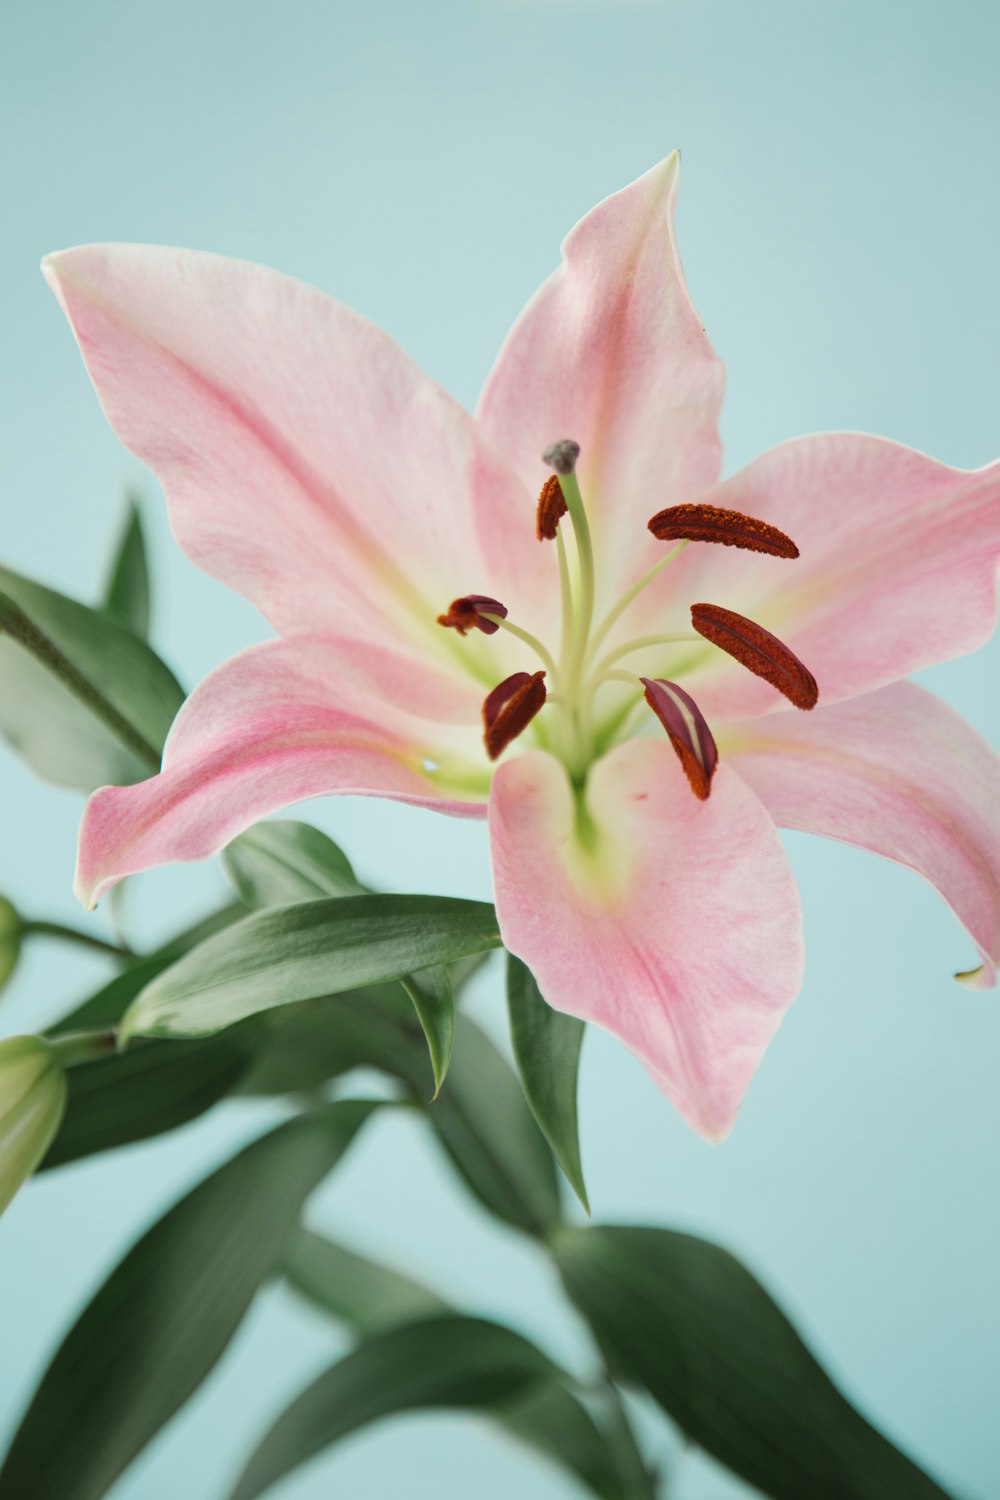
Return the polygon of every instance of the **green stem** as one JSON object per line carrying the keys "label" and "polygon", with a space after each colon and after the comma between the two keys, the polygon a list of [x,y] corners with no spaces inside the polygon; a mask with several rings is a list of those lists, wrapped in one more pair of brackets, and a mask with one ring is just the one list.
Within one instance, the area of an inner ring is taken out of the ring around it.
{"label": "green stem", "polygon": [[155,771],[159,771],[161,760],[159,752],[114,706],[95,685],[86,678],[51,640],[40,630],[8,595],[0,593],[0,633],[5,633],[27,650],[45,667],[125,744]]}
{"label": "green stem", "polygon": [[128,946],[108,941],[88,932],[56,922],[43,920],[25,920],[22,925],[22,931],[27,936],[33,935],[50,937],[69,942],[125,959],[130,959],[136,956]]}
{"label": "green stem", "polygon": [[590,654],[594,654],[612,627],[633,601],[684,549],[690,542],[686,539],[681,541],[645,573],[638,580],[618,601],[607,614],[595,632]]}
{"label": "green stem", "polygon": [[98,1060],[114,1054],[117,1049],[117,1032],[113,1027],[108,1029],[70,1032],[49,1039],[48,1043],[63,1069]]}

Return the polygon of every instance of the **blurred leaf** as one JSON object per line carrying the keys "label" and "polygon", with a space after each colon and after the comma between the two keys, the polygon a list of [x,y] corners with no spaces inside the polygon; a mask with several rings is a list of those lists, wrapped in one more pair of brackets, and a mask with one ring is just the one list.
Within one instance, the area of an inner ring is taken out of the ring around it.
{"label": "blurred leaf", "polygon": [[205,1112],[235,1087],[252,1060],[255,1035],[244,1027],[234,1028],[219,1036],[196,1041],[141,1042],[124,1052],[71,1068],[67,1074],[67,1105],[63,1121],[42,1164],[43,1170],[172,1130]]}
{"label": "blurred leaf", "polygon": [[0,1215],[4,1211],[22,1184],[32,1173],[44,1155],[57,1129],[64,1108],[66,1091],[65,1076],[52,1050],[41,1037],[20,1036],[0,1040]]}
{"label": "blurred leaf", "polygon": [[91,1301],[55,1356],[16,1435],[0,1476],[0,1500],[52,1497],[61,1500],[98,1500],[210,1372],[235,1333],[261,1281],[279,1266],[306,1198],[337,1162],[374,1106],[367,1102],[349,1100],[296,1118],[251,1144],[179,1202],[137,1242]]}
{"label": "blurred leaf", "polygon": [[148,639],[150,620],[150,577],[140,511],[135,499],[130,498],[128,511],[112,563],[102,611],[111,619],[142,640]]}
{"label": "blurred leaf", "polygon": [[279,906],[326,897],[343,897],[365,893],[366,888],[357,881],[347,856],[326,834],[307,824],[290,819],[256,823],[228,845],[222,855],[222,863],[241,899],[251,908]]}
{"label": "blurred leaf", "polygon": [[[609,1456],[589,1415],[564,1386],[565,1376],[539,1349],[511,1329],[485,1320],[455,1315],[442,1315],[384,1331],[364,1342],[317,1379],[287,1408],[260,1443],[232,1491],[231,1500],[253,1500],[311,1457],[371,1423],[401,1412],[441,1408],[464,1409],[499,1418],[520,1436],[572,1468],[594,1492],[611,1500],[637,1500],[620,1487]],[[529,1422],[519,1420],[525,1406],[532,1412]]]}
{"label": "blurred leaf", "polygon": [[0,895],[0,991],[2,991],[12,976],[19,960],[24,932],[22,919],[14,906],[5,898]]}
{"label": "blurred leaf", "polygon": [[298,1292],[329,1315],[367,1335],[415,1319],[448,1311],[448,1305],[432,1291],[404,1274],[357,1254],[327,1237],[303,1229],[284,1262],[283,1272]]}
{"label": "blurred leaf", "polygon": [[[340,897],[371,893],[356,878],[347,857],[327,835],[309,825],[294,821],[260,822],[233,841],[223,853],[223,864],[245,904],[255,908],[309,901],[323,896]],[[440,1089],[446,1073],[454,1036],[454,1001],[447,969],[434,967],[402,980],[428,1042],[436,1091]]]}
{"label": "blurred leaf", "polygon": [[259,911],[199,946],[147,986],[123,1018],[122,1035],[206,1035],[261,1010],[403,977],[413,971],[500,946],[494,910],[486,903],[421,896],[367,895],[302,903]]}
{"label": "blurred leaf", "polygon": [[5,569],[0,569],[0,732],[37,774],[51,781],[89,791],[106,784],[126,784],[146,778],[158,770],[164,738],[185,695],[173,675],[147,645],[102,614]]}
{"label": "blurred leaf", "polygon": [[[599,1421],[559,1377],[542,1380],[521,1397],[493,1413],[513,1435],[548,1454],[580,1477],[588,1488],[610,1500],[655,1500],[655,1493],[616,1393],[599,1393]],[[335,1319],[365,1336],[402,1324],[454,1311],[436,1293],[396,1270],[361,1256],[325,1237],[304,1229],[285,1264],[286,1275],[298,1292]]]}
{"label": "blurred leaf", "polygon": [[507,971],[508,1003],[512,1043],[524,1093],[534,1117],[586,1212],[590,1212],[582,1170],[578,1133],[577,1104],[577,1081],[580,1051],[585,1030],[583,1021],[556,1011],[545,1002],[530,971],[520,960],[509,954]]}
{"label": "blurred leaf", "polygon": [[427,1118],[457,1169],[484,1206],[506,1222],[534,1236],[544,1236],[560,1219],[559,1186],[552,1155],[527,1106],[515,1073],[485,1034],[466,1017],[459,1016],[455,1059],[447,1084],[435,1101],[426,1107]]}
{"label": "blurred leaf", "polygon": [[567,1291],[592,1328],[612,1369],[622,1380],[642,1384],[690,1438],[725,1465],[775,1500],[947,1500],[946,1493],[868,1424],[835,1387],[766,1291],[732,1255],[711,1243],[671,1231],[649,1228],[604,1226],[559,1230],[553,1248]]}

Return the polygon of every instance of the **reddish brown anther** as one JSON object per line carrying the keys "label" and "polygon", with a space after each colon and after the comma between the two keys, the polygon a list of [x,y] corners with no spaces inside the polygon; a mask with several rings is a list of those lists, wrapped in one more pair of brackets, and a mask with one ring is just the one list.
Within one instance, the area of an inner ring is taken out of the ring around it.
{"label": "reddish brown anther", "polygon": [[699,603],[691,606],[692,625],[701,635],[726,652],[753,673],[765,679],[801,710],[812,710],[818,701],[818,688],[814,677],[792,651],[770,632],[740,614],[712,604]]}
{"label": "reddish brown anther", "polygon": [[641,677],[647,703],[662,725],[696,796],[702,800],[708,799],[718,760],[717,747],[706,720],[692,698],[676,684],[663,679],[652,680]]}
{"label": "reddish brown anther", "polygon": [[687,503],[661,510],[648,521],[648,528],[659,540],[682,540],[710,542],[792,559],[799,557],[799,550],[794,541],[774,526],[736,511],[707,504]]}
{"label": "reddish brown anther", "polygon": [[513,740],[519,736],[544,705],[547,695],[544,683],[545,671],[540,671],[530,674],[522,671],[511,675],[492,690],[483,703],[484,741],[490,760],[496,760]]}
{"label": "reddish brown anther", "polygon": [[437,616],[437,623],[442,626],[455,629],[464,637],[471,628],[476,628],[486,634],[494,634],[499,628],[497,622],[483,617],[487,614],[506,618],[508,611],[502,603],[486,596],[465,596],[452,602],[447,613]]}
{"label": "reddish brown anther", "polygon": [[556,538],[559,521],[566,514],[567,506],[557,474],[551,474],[544,484],[539,497],[536,516],[536,533],[538,540],[552,540]]}

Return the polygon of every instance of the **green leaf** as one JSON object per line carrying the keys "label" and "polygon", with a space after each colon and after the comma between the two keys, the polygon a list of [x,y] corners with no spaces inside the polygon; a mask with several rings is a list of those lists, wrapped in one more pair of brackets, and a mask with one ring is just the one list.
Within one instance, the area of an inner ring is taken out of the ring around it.
{"label": "green leaf", "polygon": [[568,1293],[590,1324],[612,1368],[625,1381],[641,1383],[690,1438],[739,1475],[776,1500],[945,1500],[945,1492],[877,1432],[839,1392],[762,1286],[732,1255],[711,1243],[667,1230],[603,1226],[559,1230],[552,1246]]}
{"label": "green leaf", "polygon": [[510,954],[507,969],[508,1004],[512,1043],[524,1093],[536,1122],[544,1134],[568,1180],[586,1212],[590,1211],[583,1176],[578,1135],[577,1086],[579,1059],[585,1028],[583,1021],[554,1010],[543,999],[532,974],[522,962]]}
{"label": "green leaf", "polygon": [[126,784],[149,777],[158,770],[164,737],[185,695],[170,671],[146,644],[100,613],[5,569],[0,569],[0,732],[37,774],[50,781],[88,791],[107,784]]}
{"label": "green leaf", "polygon": [[447,969],[438,965],[404,977],[401,982],[412,1003],[426,1040],[434,1077],[434,1099],[439,1094],[450,1064],[455,1032],[455,1007],[451,980]]}
{"label": "green leaf", "polygon": [[[324,1373],[293,1402],[264,1437],[232,1491],[231,1500],[254,1500],[309,1458],[369,1424],[398,1413],[439,1408],[466,1409],[505,1419],[527,1400],[559,1390],[565,1377],[539,1349],[510,1329],[489,1321],[452,1315],[443,1315],[388,1330],[366,1341]],[[560,1437],[537,1414],[531,1429],[521,1434],[551,1454]],[[589,1421],[586,1411],[564,1390],[559,1414],[564,1419],[569,1408],[582,1429]],[[603,1486],[595,1493],[625,1500],[623,1490]],[[568,1443],[567,1452],[554,1455],[579,1465]]]}
{"label": "green leaf", "polygon": [[[324,896],[349,896],[371,893],[356,878],[347,857],[327,835],[309,825],[294,821],[276,821],[257,824],[231,843],[223,853],[223,863],[237,891],[248,906],[258,908],[312,900]],[[425,1034],[434,1076],[435,1091],[439,1091],[447,1070],[454,1037],[454,1000],[448,970],[436,967],[402,980]]]}
{"label": "green leaf", "polygon": [[140,512],[136,499],[130,498],[128,511],[112,563],[104,598],[103,611],[107,616],[142,640],[148,638],[150,621],[150,577]]}
{"label": "green leaf", "polygon": [[18,1431],[0,1475],[0,1500],[48,1496],[62,1500],[98,1500],[206,1377],[234,1335],[261,1281],[280,1265],[304,1201],[337,1162],[374,1106],[369,1102],[346,1101],[294,1119],[247,1147],[179,1202],[132,1248],[85,1310],[55,1356]]}
{"label": "green leaf", "polygon": [[485,903],[424,896],[367,895],[322,900],[262,910],[207,941],[150,983],[126,1013],[122,1025],[123,1038],[136,1034],[190,1036],[209,1034],[261,1010],[404,977],[412,972],[501,945],[493,908]]}
{"label": "green leaf", "polygon": [[67,1105],[63,1121],[42,1164],[43,1170],[170,1131],[208,1110],[235,1087],[253,1059],[254,1034],[239,1026],[216,1037],[194,1041],[140,1042],[125,1052],[73,1067],[67,1072]]}
{"label": "green leaf", "polygon": [[447,1086],[427,1109],[427,1118],[458,1171],[484,1206],[506,1222],[534,1236],[544,1236],[560,1219],[559,1186],[552,1155],[529,1110],[514,1072],[486,1035],[466,1017],[459,1016],[455,1058]]}
{"label": "green leaf", "polygon": [[244,904],[254,909],[314,900],[321,897],[343,897],[365,893],[366,888],[357,881],[347,856],[326,834],[307,824],[291,820],[276,820],[256,824],[231,842],[223,852],[221,862]]}
{"label": "green leaf", "polygon": [[284,1263],[284,1273],[297,1292],[332,1317],[367,1335],[402,1323],[448,1311],[446,1302],[420,1283],[397,1271],[360,1255],[326,1237],[304,1229],[300,1233]]}
{"label": "green leaf", "polygon": [[58,1127],[65,1103],[65,1076],[52,1050],[43,1038],[32,1036],[19,1036],[0,1040],[0,1215],[4,1211],[22,1184],[32,1173],[44,1155]]}

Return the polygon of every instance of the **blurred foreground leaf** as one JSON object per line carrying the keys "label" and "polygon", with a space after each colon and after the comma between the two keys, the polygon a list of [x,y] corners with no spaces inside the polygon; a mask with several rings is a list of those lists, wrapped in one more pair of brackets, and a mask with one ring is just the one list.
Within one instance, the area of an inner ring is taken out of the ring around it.
{"label": "blurred foreground leaf", "polygon": [[102,610],[111,619],[142,640],[148,639],[150,620],[150,576],[140,511],[134,498],[130,500],[125,522],[113,557]]}
{"label": "blurred foreground leaf", "polygon": [[5,898],[0,895],[0,992],[6,986],[16,968],[21,951],[24,934],[24,925],[22,919],[14,906]]}
{"label": "blurred foreground leaf", "polygon": [[231,1493],[231,1500],[254,1500],[306,1460],[367,1425],[398,1413],[444,1408],[469,1410],[498,1419],[514,1434],[570,1469],[591,1491],[607,1500],[637,1500],[645,1491],[624,1488],[612,1455],[588,1412],[569,1389],[569,1379],[537,1347],[509,1328],[482,1319],[445,1314],[392,1328],[370,1338],[319,1377],[282,1414],[255,1451]]}
{"label": "blurred foreground leaf", "polygon": [[543,999],[532,974],[522,962],[510,954],[507,973],[508,1003],[512,1043],[524,1093],[535,1119],[584,1209],[590,1211],[583,1177],[578,1135],[577,1084],[580,1051],[585,1031],[584,1022],[554,1010]]}
{"label": "blurred foreground leaf", "polygon": [[41,778],[89,791],[106,784],[128,784],[148,777],[158,771],[164,738],[185,695],[170,671],[148,646],[105,615],[5,569],[0,571],[0,732]]}
{"label": "blurred foreground leaf", "polygon": [[367,1335],[416,1319],[449,1311],[448,1305],[434,1292],[402,1273],[359,1255],[327,1237],[302,1229],[284,1262],[284,1274],[299,1293],[330,1316]]}
{"label": "blurred foreground leaf", "polygon": [[0,1499],[97,1500],[207,1376],[234,1335],[261,1281],[280,1265],[306,1198],[333,1167],[375,1105],[348,1100],[296,1118],[251,1144],[180,1201],[131,1249],[87,1307],[56,1354],[19,1429],[0,1474]]}
{"label": "blurred foreground leaf", "polygon": [[0,1215],[44,1155],[57,1129],[64,1109],[66,1089],[65,1076],[50,1046],[41,1037],[19,1036],[0,1040]]}
{"label": "blurred foreground leaf", "polygon": [[622,1381],[641,1384],[694,1442],[767,1495],[782,1500],[945,1500],[947,1494],[866,1421],[833,1384],[770,1296],[737,1259],[716,1245],[684,1234],[653,1228],[596,1226],[558,1231],[552,1245],[568,1294],[591,1325],[611,1369]]}

